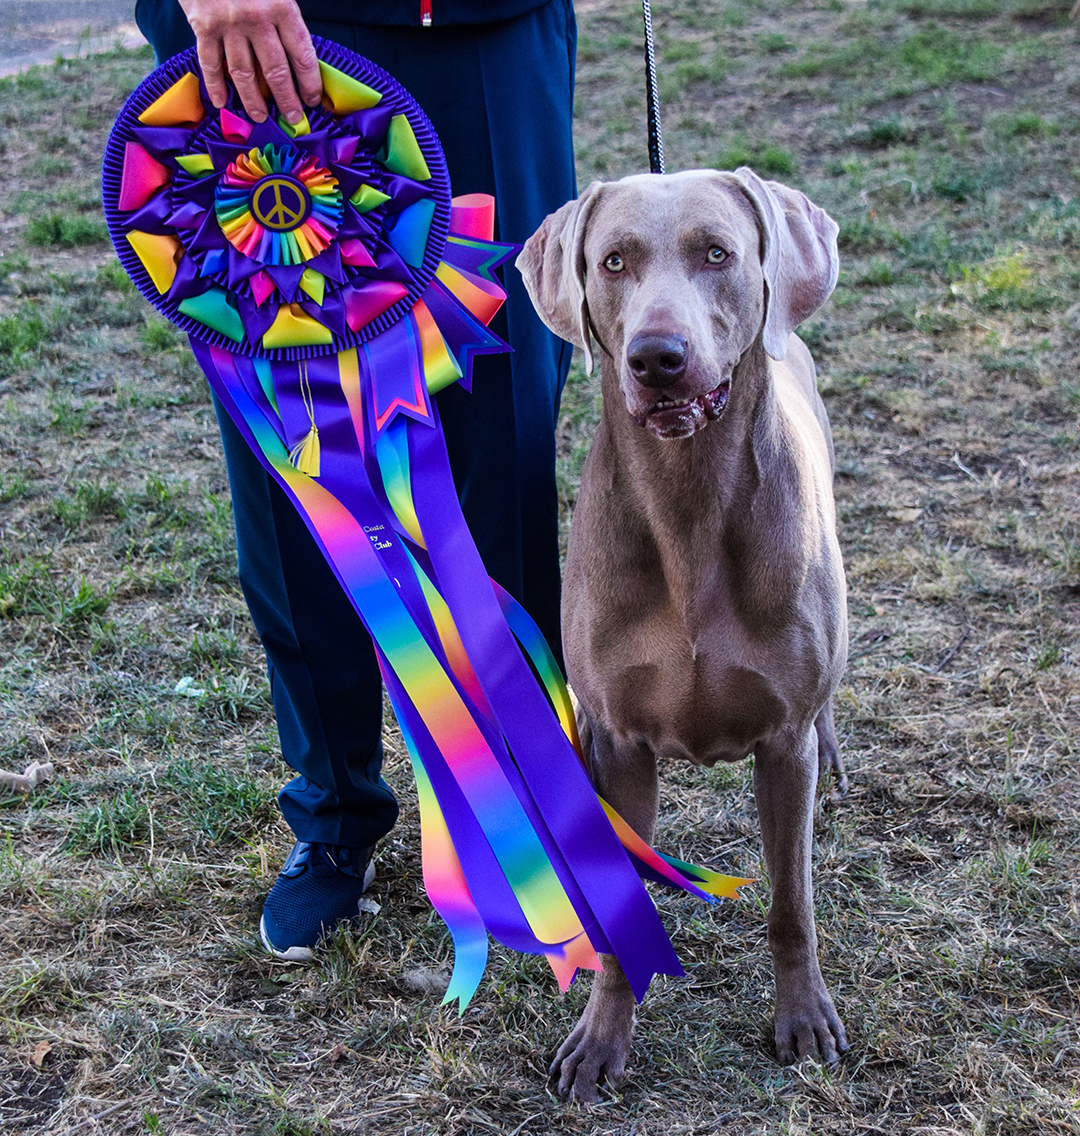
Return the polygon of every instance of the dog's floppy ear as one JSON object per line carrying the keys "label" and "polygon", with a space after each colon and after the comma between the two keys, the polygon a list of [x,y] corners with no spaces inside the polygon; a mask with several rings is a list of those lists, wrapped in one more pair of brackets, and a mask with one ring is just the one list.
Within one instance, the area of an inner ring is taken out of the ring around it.
{"label": "dog's floppy ear", "polygon": [[546,218],[539,229],[525,244],[515,263],[521,273],[535,309],[547,327],[557,335],[583,350],[587,374],[592,371],[592,353],[589,328],[589,317],[585,294],[584,241],[588,218],[596,204],[603,182],[593,182],[576,200],[568,203]]}
{"label": "dog's floppy ear", "polygon": [[732,174],[757,211],[763,239],[762,267],[768,291],[762,342],[768,355],[777,360],[784,358],[790,333],[822,305],[835,287],[839,266],[836,222],[802,193],[772,181],[764,181],[750,168],[742,167]]}

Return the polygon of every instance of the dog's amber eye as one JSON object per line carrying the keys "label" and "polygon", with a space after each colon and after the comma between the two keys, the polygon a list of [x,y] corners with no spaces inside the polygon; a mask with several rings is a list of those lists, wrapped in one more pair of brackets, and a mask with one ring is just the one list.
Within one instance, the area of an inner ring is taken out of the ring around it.
{"label": "dog's amber eye", "polygon": [[604,267],[609,271],[615,273],[621,272],[624,267],[624,262],[622,257],[617,253],[613,253],[606,257],[603,263]]}
{"label": "dog's amber eye", "polygon": [[707,253],[707,263],[715,265],[722,264],[727,260],[729,255],[727,251],[718,246],[711,246]]}

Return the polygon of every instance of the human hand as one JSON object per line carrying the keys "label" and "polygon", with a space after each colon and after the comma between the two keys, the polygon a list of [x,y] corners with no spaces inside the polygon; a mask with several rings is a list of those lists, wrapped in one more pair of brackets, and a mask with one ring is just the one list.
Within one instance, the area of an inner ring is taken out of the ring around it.
{"label": "human hand", "polygon": [[199,61],[207,91],[215,107],[224,107],[227,97],[226,75],[231,79],[249,116],[258,123],[267,119],[267,106],[258,80],[260,71],[285,121],[293,126],[304,118],[304,105],[317,105],[322,93],[321,75],[312,42],[295,0],[178,0],[196,37]]}

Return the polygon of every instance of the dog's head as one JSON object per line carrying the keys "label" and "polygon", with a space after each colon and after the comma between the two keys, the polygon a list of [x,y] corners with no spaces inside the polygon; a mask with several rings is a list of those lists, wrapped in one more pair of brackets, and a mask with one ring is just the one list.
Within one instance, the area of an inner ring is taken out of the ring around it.
{"label": "dog's head", "polygon": [[580,197],[549,216],[516,259],[535,307],[549,329],[584,350],[588,371],[592,364],[592,336],[613,361],[629,414],[659,438],[686,438],[722,414],[729,398],[734,367],[760,333],[767,354],[782,359],[792,330],[825,302],[837,282],[838,264],[836,222],[799,192],[760,178],[746,167],[735,172],[693,171],[670,176],[638,175],[613,183],[594,182]]}

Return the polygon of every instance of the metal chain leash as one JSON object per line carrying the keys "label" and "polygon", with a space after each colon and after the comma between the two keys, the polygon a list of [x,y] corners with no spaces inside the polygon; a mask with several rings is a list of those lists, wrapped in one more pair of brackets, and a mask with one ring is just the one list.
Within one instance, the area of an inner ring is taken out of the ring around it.
{"label": "metal chain leash", "polygon": [[663,142],[662,138],[657,87],[655,52],[652,25],[650,0],[643,0],[644,30],[644,46],[646,70],[646,82],[648,147],[651,173],[663,174],[665,170]]}

